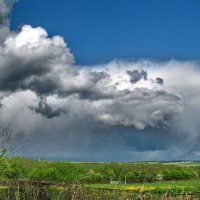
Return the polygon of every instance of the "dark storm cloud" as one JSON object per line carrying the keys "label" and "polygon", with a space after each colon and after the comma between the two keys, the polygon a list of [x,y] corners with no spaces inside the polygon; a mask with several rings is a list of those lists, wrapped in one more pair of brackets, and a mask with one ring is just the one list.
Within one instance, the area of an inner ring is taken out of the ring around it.
{"label": "dark storm cloud", "polygon": [[46,76],[44,76],[39,77],[34,77],[27,83],[23,83],[23,85],[24,89],[28,89],[36,92],[39,96],[44,95],[52,95],[58,93],[61,95],[62,95],[62,93],[60,89],[60,86],[59,81],[53,78]]}
{"label": "dark storm cloud", "polygon": [[163,85],[164,84],[164,80],[161,78],[157,77],[156,79],[156,83],[159,83],[157,84]]}
{"label": "dark storm cloud", "polygon": [[41,60],[44,62],[31,61],[24,63],[23,59],[21,59],[14,57],[11,56],[5,60],[2,57],[2,61],[0,65],[1,66],[0,85],[0,89],[3,91],[10,91],[12,92],[21,89],[26,89],[26,80],[31,77],[38,76],[42,76],[44,73],[48,73],[49,69],[47,68],[45,63],[46,59],[45,58]]}
{"label": "dark storm cloud", "polygon": [[145,70],[141,70],[140,71],[138,70],[129,71],[128,69],[127,73],[130,77],[130,82],[135,84],[136,83],[142,79],[145,80],[147,80],[147,73]]}
{"label": "dark storm cloud", "polygon": [[58,117],[62,114],[66,114],[67,112],[66,110],[62,108],[58,108],[54,109],[49,105],[47,104],[45,100],[41,98],[41,99],[36,107],[30,106],[29,108],[37,113],[38,113],[49,119],[56,117]]}

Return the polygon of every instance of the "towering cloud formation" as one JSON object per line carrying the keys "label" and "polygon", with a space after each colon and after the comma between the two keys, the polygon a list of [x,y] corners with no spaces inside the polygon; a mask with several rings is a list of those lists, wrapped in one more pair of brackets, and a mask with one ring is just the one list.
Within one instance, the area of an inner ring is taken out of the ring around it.
{"label": "towering cloud formation", "polygon": [[38,104],[38,106],[34,107],[30,106],[30,109],[34,110],[37,113],[39,113],[44,116],[50,119],[54,117],[58,117],[59,116],[63,113],[66,113],[66,110],[61,108],[53,109],[52,108],[52,107],[47,104],[44,99],[41,99]]}
{"label": "towering cloud formation", "polygon": [[[97,121],[101,121],[107,124],[114,125],[132,126],[139,129],[143,129],[147,126],[155,127],[168,124],[168,119],[181,111],[181,98],[176,94],[162,88],[158,88],[147,80],[147,72],[142,69],[140,71],[133,66],[133,69],[127,72],[131,79],[127,77],[122,67],[121,71],[122,79],[118,82],[116,87],[113,71],[106,70],[104,66],[98,71],[94,68],[90,69],[86,68],[79,68],[73,65],[74,58],[63,39],[59,35],[49,39],[47,33],[43,28],[35,28],[25,25],[20,32],[10,35],[5,41],[0,50],[0,90],[6,92],[13,92],[30,90],[34,92],[40,97],[47,97],[55,95],[59,98],[64,98],[67,102],[70,97],[70,106],[72,110],[76,109],[74,103],[78,101],[84,108],[86,105],[90,107],[91,113]],[[49,105],[45,102],[40,102],[34,110],[50,118],[58,116],[62,109],[56,110],[57,112],[53,114]],[[137,86],[141,79],[147,82],[147,86]],[[124,89],[120,89],[123,84]],[[47,114],[48,110],[51,114]]]}
{"label": "towering cloud formation", "polygon": [[8,36],[0,50],[0,57],[1,61],[0,66],[0,89],[4,91],[11,91],[31,89],[39,93],[52,93],[57,86],[57,82],[55,77],[55,74],[61,70],[61,67],[66,66],[73,64],[74,59],[62,37],[56,36],[51,39],[47,37],[47,33],[44,29],[40,28],[33,28],[27,25],[22,27],[21,31],[18,33],[13,33],[12,35]]}
{"label": "towering cloud formation", "polygon": [[[59,36],[49,38],[47,32],[41,27],[34,28],[28,25],[23,26],[19,32],[10,32],[9,27],[9,13],[12,8],[13,1],[0,1],[0,22],[1,26],[0,39],[0,88],[1,112],[0,119],[2,123],[11,124],[16,132],[15,139],[30,145],[30,139],[37,141],[37,137],[46,142],[43,146],[36,142],[42,149],[41,157],[47,154],[50,145],[54,145],[56,140],[61,149],[57,149],[58,152],[72,152],[67,158],[73,157],[80,154],[79,147],[87,152],[95,146],[97,152],[103,142],[113,144],[112,149],[116,150],[116,146],[122,148],[125,153],[129,152],[129,160],[132,156],[127,147],[136,151],[163,150],[168,149],[175,144],[171,136],[172,132],[174,137],[183,137],[178,134],[184,130],[187,136],[190,132],[187,127],[183,128],[180,124],[187,118],[183,117],[185,114],[184,107],[190,111],[196,108],[193,103],[198,105],[199,93],[199,79],[183,80],[184,75],[190,73],[191,77],[195,77],[200,73],[194,62],[184,62],[172,61],[164,63],[157,63],[146,61],[141,61],[130,63],[123,61],[113,61],[104,65],[85,67],[75,65],[75,59],[63,38]],[[166,139],[164,145],[157,145],[156,137],[161,139],[160,134]],[[146,135],[139,146],[135,141],[140,141],[141,134]],[[81,138],[81,144],[77,144],[76,137]],[[191,87],[197,91],[190,95]],[[134,142],[126,142],[127,136]],[[182,76],[176,76],[183,69]],[[195,130],[199,127],[193,124]],[[196,139],[200,137],[196,132]],[[26,150],[32,147],[26,146]],[[51,157],[56,155],[48,154]],[[155,136],[155,140],[150,139]],[[28,117],[32,120],[27,121]],[[25,135],[27,137],[19,137]]]}

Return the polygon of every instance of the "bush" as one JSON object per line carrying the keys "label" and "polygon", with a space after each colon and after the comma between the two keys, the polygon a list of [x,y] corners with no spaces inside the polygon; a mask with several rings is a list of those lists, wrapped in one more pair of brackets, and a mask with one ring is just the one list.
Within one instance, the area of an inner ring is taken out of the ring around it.
{"label": "bush", "polygon": [[61,178],[61,176],[59,172],[54,168],[43,168],[39,167],[39,168],[34,169],[30,172],[28,176],[30,179],[37,180],[60,180]]}
{"label": "bush", "polygon": [[7,177],[11,170],[10,166],[6,159],[5,158],[1,156],[0,159],[0,178],[4,178]]}
{"label": "bush", "polygon": [[103,175],[100,173],[92,173],[94,174],[90,174],[81,178],[81,181],[89,183],[101,183],[103,179]]}
{"label": "bush", "polygon": [[132,171],[130,171],[126,173],[127,183],[137,182],[136,181],[136,176],[134,172]]}
{"label": "bush", "polygon": [[7,178],[13,179],[17,179],[25,177],[24,176],[24,169],[16,166],[14,167],[12,167],[9,172],[7,176],[9,177]]}

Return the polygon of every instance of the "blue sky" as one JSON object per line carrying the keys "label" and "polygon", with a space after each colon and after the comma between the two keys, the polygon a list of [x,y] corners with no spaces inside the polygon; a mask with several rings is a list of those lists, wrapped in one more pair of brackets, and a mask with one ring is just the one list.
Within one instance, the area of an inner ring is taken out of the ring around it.
{"label": "blue sky", "polygon": [[71,50],[76,56],[76,62],[79,64],[95,64],[107,62],[116,58],[132,60],[142,58],[148,58],[158,60],[167,60],[171,59],[188,60],[200,60],[200,43],[199,39],[200,31],[200,1],[196,0],[171,0],[167,1],[161,0],[101,0],[97,1],[91,0],[58,0],[45,1],[33,0],[35,1],[20,0],[15,6],[12,15],[12,28],[15,29],[21,24],[30,24],[34,27],[41,26],[47,30],[50,36],[57,34],[63,36],[68,44]]}

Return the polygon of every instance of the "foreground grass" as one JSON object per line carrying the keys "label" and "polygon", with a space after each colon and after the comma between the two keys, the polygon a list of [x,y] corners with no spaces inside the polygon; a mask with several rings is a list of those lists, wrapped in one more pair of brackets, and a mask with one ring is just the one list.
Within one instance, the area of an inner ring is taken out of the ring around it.
{"label": "foreground grass", "polygon": [[200,191],[200,181],[198,178],[198,180],[194,180],[174,181],[164,181],[145,183],[124,184],[115,185],[113,184],[85,184],[86,189],[87,188],[94,189],[107,189],[120,190],[124,190],[138,192],[147,192],[147,191],[163,193],[166,192],[175,192],[173,193],[182,192],[194,193]]}
{"label": "foreground grass", "polygon": [[64,182],[59,183],[55,183],[55,185],[49,185],[45,182],[41,182],[40,184],[31,184],[31,182],[24,182],[16,181],[0,188],[0,200],[20,199],[24,199],[24,195],[29,200],[39,200],[43,199],[62,200],[70,200],[74,199],[89,200],[133,200],[137,199],[144,200],[146,199],[151,200],[169,200],[167,199],[176,200],[195,200],[200,199],[199,190],[200,192],[200,184],[199,180],[194,180],[190,181],[174,181],[160,182],[144,183],[124,184],[120,185],[106,184],[85,184],[83,185],[77,181],[73,182],[69,184]]}

